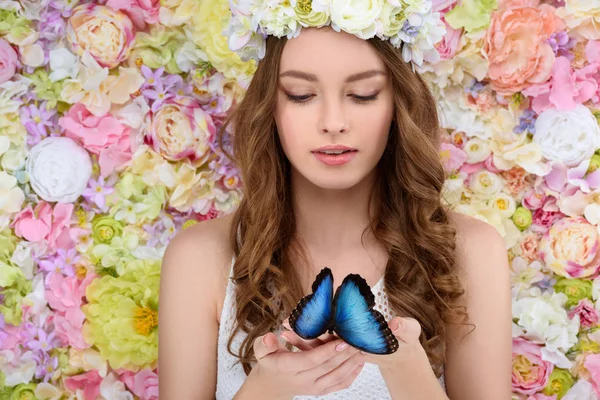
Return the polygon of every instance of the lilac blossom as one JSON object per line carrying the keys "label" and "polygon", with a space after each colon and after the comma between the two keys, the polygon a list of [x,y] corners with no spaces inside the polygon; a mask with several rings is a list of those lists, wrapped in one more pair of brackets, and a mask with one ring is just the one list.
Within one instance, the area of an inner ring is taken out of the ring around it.
{"label": "lilac blossom", "polygon": [[566,31],[561,31],[559,32],[553,33],[547,41],[547,42],[551,47],[557,57],[563,56],[567,58],[571,61],[573,60],[574,56],[570,51],[575,45],[575,39],[569,37]]}
{"label": "lilac blossom", "polygon": [[109,178],[107,182],[104,177],[100,176],[97,181],[92,178],[88,181],[88,187],[83,191],[82,196],[89,202],[94,204],[98,207],[100,211],[107,212],[108,208],[106,204],[106,197],[114,192],[114,178]]}
{"label": "lilac blossom", "polygon": [[514,128],[514,133],[520,134],[526,131],[531,132],[529,133],[535,134],[535,130],[536,114],[532,109],[526,109],[520,119],[519,125]]}
{"label": "lilac blossom", "polygon": [[471,85],[465,88],[464,91],[469,94],[476,100],[478,96],[481,91],[485,89],[486,85],[484,83],[480,82],[475,79],[474,78],[471,84]]}
{"label": "lilac blossom", "polygon": [[31,339],[24,342],[25,346],[31,350],[37,350],[47,352],[60,345],[60,343],[57,337],[55,331],[48,334],[41,328],[37,328],[36,337]]}
{"label": "lilac blossom", "polygon": [[37,364],[35,375],[36,379],[41,379],[47,383],[52,377],[58,368],[58,357],[54,356],[51,356],[47,353],[41,351],[34,354],[34,359]]}
{"label": "lilac blossom", "polygon": [[37,100],[36,102],[20,107],[20,113],[21,121],[30,135],[27,139],[27,144],[32,146],[38,143],[49,135],[52,127],[57,125],[56,116],[57,118],[57,112],[53,109],[47,109],[47,102],[45,101],[37,106]]}

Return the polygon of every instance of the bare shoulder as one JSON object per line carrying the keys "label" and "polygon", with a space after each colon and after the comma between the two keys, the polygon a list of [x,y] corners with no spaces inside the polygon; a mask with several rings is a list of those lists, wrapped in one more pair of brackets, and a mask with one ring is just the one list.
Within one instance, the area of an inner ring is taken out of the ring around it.
{"label": "bare shoulder", "polygon": [[[504,240],[498,231],[488,223],[466,215],[450,212],[450,219],[457,232],[456,262],[460,281],[465,291],[460,301],[468,313],[470,327],[449,325],[447,333],[446,366],[446,381],[449,398],[473,399],[505,399],[510,397],[511,361],[511,304],[510,273],[507,251]],[[475,328],[467,336],[470,328]]]}
{"label": "bare shoulder", "polygon": [[204,221],[178,232],[168,245],[163,257],[160,282],[159,307],[159,358],[160,380],[159,385],[161,398],[209,398],[215,394],[217,366],[218,319],[225,291],[231,258],[233,249],[229,242],[229,229],[232,219],[230,215],[213,220]]}
{"label": "bare shoulder", "polygon": [[449,217],[451,224],[456,229],[456,250],[457,262],[460,268],[464,272],[473,267],[481,267],[478,262],[491,257],[503,258],[507,256],[506,244],[503,238],[497,230],[491,225],[486,222],[470,216],[453,211],[449,211]]}

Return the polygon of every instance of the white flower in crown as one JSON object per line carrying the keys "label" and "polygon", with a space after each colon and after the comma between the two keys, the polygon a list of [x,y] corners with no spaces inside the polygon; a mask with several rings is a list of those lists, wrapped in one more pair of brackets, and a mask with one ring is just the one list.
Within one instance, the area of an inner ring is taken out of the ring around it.
{"label": "white flower in crown", "polygon": [[370,39],[376,35],[378,28],[378,19],[382,11],[384,0],[331,0],[330,9],[332,28],[337,31],[343,30],[347,32],[355,35],[362,39]]}
{"label": "white flower in crown", "polygon": [[438,13],[432,13],[432,0],[229,0],[232,17],[223,34],[227,36],[230,49],[238,54],[245,61],[253,58],[258,61],[264,57],[266,39],[269,35],[291,39],[299,35],[302,27],[318,27],[329,25],[336,31],[345,31],[365,40],[377,37],[383,40],[390,40],[395,47],[402,48],[402,56],[405,62],[411,62],[420,67],[424,60],[435,63],[440,57],[434,45],[444,37],[446,29]]}

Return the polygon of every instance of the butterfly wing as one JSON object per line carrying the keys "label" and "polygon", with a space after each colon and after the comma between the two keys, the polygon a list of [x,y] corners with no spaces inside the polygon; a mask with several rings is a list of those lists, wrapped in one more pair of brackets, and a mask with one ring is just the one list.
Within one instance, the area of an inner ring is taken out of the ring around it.
{"label": "butterfly wing", "polygon": [[317,276],[312,286],[312,293],[302,298],[289,317],[289,322],[292,329],[301,337],[305,339],[313,339],[325,333],[332,318],[333,282],[333,276],[330,268],[324,268]]}
{"label": "butterfly wing", "polygon": [[395,352],[398,348],[398,341],[389,328],[382,314],[373,308],[375,304],[374,296],[365,280],[360,275],[350,274],[344,280],[336,292],[334,300],[334,312],[335,332],[345,341],[354,347],[373,354],[389,354]]}

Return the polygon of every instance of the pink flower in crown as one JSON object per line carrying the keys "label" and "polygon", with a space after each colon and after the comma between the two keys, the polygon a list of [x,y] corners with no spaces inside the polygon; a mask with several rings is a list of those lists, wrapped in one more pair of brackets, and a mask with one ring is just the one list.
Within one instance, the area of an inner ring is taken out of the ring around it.
{"label": "pink flower in crown", "polygon": [[75,7],[71,16],[68,21],[66,32],[69,43],[73,51],[80,56],[86,51],[102,66],[112,68],[118,65],[127,58],[133,46],[135,38],[135,32],[131,20],[124,13],[105,6],[90,3]]}
{"label": "pink flower in crown", "polygon": [[440,154],[441,158],[444,168],[447,173],[451,173],[459,169],[466,162],[467,158],[467,154],[462,150],[451,144],[446,143],[442,143],[440,147]]}
{"label": "pink flower in crown", "polygon": [[593,278],[597,276],[600,267],[599,234],[597,229],[584,218],[580,217],[564,218],[555,222],[543,236],[539,245],[539,255],[548,268],[558,275],[570,278]]}
{"label": "pink flower in crown", "polygon": [[524,89],[533,84],[545,82],[550,76],[555,58],[554,52],[547,40],[552,34],[564,28],[564,22],[555,15],[555,9],[547,4],[536,7],[531,6],[521,7],[509,7],[494,13],[486,35],[483,50],[489,61],[489,74],[492,88],[502,95],[511,95]]}
{"label": "pink flower in crown", "polygon": [[444,20],[446,28],[446,33],[442,40],[435,45],[436,49],[437,49],[441,59],[447,60],[453,58],[457,50],[460,39],[462,35],[462,29],[454,29]]}
{"label": "pink flower in crown", "polygon": [[59,125],[66,130],[65,136],[80,142],[84,148],[92,153],[99,155],[99,161],[102,176],[108,176],[114,170],[126,163],[131,159],[132,155],[130,147],[130,128],[121,123],[115,118],[109,114],[99,117],[91,113],[83,104],[77,103],[69,109],[69,111],[65,116],[60,118]]}
{"label": "pink flower in crown", "polygon": [[565,57],[558,57],[555,62],[552,68],[552,77],[550,81],[532,85],[522,91],[523,94],[533,97],[532,108],[535,112],[539,114],[550,108],[554,108],[567,111],[575,109],[578,104],[582,104],[593,98],[598,90],[599,82],[594,77],[600,70],[600,63],[591,64],[581,69],[573,71],[570,60]]}
{"label": "pink flower in crown", "polygon": [[177,99],[173,98],[165,101],[155,114],[149,115],[151,119],[150,128],[145,137],[145,143],[149,145],[159,154],[166,159],[172,161],[178,161],[186,158],[195,163],[203,163],[209,157],[210,144],[214,139],[216,132],[216,127],[210,115],[204,111],[196,100],[187,97]]}
{"label": "pink flower in crown", "polygon": [[119,370],[114,372],[120,373],[119,381],[120,380],[125,383],[127,387],[132,393],[140,398],[140,400],[158,400],[158,374],[148,368],[146,368],[136,373],[126,370]]}
{"label": "pink flower in crown", "polygon": [[10,226],[14,229],[17,236],[31,242],[38,242],[43,241],[53,252],[58,248],[67,248],[72,247],[72,241],[69,230],[74,206],[70,204],[56,203],[54,210],[51,205],[44,200],[37,204],[35,209],[29,206],[17,214]]}
{"label": "pink flower in crown", "polygon": [[590,377],[590,381],[594,389],[595,394],[600,396],[600,354],[588,354],[585,358],[584,363],[584,367],[588,370]]}
{"label": "pink flower in crown", "polygon": [[10,44],[3,39],[0,38],[0,84],[5,82],[11,79],[14,74],[15,74],[18,62],[18,57],[17,53]]}
{"label": "pink flower in crown", "polygon": [[159,18],[160,0],[110,0],[105,4],[115,10],[122,11],[129,16],[135,26],[138,30],[142,30],[146,29],[146,24],[155,24],[159,22]]}
{"label": "pink flower in crown", "polygon": [[522,338],[513,338],[512,355],[513,353],[512,372],[512,388],[515,392],[532,395],[541,390],[548,382],[550,375],[555,367],[551,362],[542,360],[542,346],[528,341]]}
{"label": "pink flower in crown", "polygon": [[587,329],[591,328],[597,325],[599,320],[599,314],[594,305],[589,299],[585,298],[581,299],[576,307],[568,313],[568,317],[572,319],[575,315],[579,315],[580,319],[580,325]]}
{"label": "pink flower in crown", "polygon": [[96,399],[100,394],[100,386],[103,380],[103,379],[99,374],[97,370],[92,370],[79,375],[71,376],[65,379],[64,380],[65,387],[70,391],[75,393],[78,389],[83,391],[83,395],[86,400]]}

